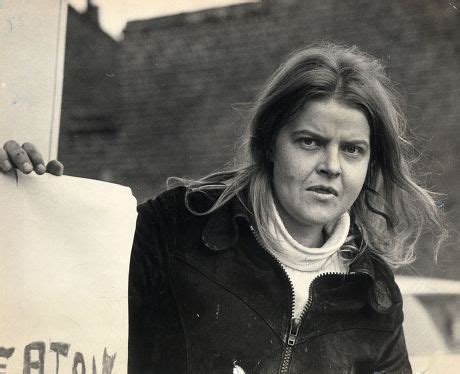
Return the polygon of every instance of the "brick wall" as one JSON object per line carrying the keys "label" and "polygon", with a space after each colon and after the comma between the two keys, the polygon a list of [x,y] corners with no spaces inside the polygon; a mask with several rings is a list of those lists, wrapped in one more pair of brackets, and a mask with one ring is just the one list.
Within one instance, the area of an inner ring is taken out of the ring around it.
{"label": "brick wall", "polygon": [[116,111],[119,99],[116,66],[118,43],[101,30],[98,23],[97,8],[90,4],[87,11],[81,15],[69,5],[68,11],[64,73],[64,77],[59,146],[59,157],[65,166],[67,174],[103,179],[111,179],[110,173],[104,169],[105,161],[108,156],[108,146],[117,135]]}
{"label": "brick wall", "polygon": [[[165,178],[172,175],[197,177],[219,168],[232,157],[234,143],[245,130],[244,108],[253,98],[265,80],[289,52],[315,41],[324,40],[354,44],[384,60],[392,77],[406,97],[407,110],[411,126],[423,139],[423,164],[435,174],[427,183],[448,195],[445,204],[457,226],[459,221],[460,179],[456,172],[458,166],[460,109],[458,102],[460,91],[460,43],[459,5],[457,1],[399,0],[375,1],[291,0],[253,3],[128,23],[117,59],[121,99],[116,118],[121,132],[103,142],[105,156],[101,158],[88,154],[88,173],[95,177],[103,170],[110,180],[130,186],[139,200],[152,196],[164,186]],[[456,240],[441,260],[460,259],[453,249],[457,244]],[[66,157],[80,159],[79,143]],[[425,273],[432,271],[422,263],[417,266]],[[456,277],[452,269],[448,268],[443,274]],[[80,169],[67,167],[69,174]],[[426,259],[430,250],[424,248]]]}

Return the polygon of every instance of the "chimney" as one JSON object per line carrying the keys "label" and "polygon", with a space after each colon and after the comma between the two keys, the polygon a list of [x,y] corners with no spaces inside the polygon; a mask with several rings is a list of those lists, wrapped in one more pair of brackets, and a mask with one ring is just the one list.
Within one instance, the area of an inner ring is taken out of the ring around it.
{"label": "chimney", "polygon": [[84,12],[85,17],[93,23],[97,25],[99,25],[99,10],[98,6],[94,5],[92,2],[92,0],[87,0],[87,8],[85,14]]}

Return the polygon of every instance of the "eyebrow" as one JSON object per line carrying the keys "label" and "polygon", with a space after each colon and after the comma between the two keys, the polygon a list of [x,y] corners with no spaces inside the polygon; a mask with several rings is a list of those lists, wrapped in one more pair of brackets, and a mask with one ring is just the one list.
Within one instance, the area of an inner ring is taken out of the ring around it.
{"label": "eyebrow", "polygon": [[[330,140],[330,139],[316,132],[309,130],[297,130],[292,133],[293,136],[306,135],[312,136],[324,142],[326,142]],[[366,140],[361,138],[356,138],[358,139],[350,139],[345,141],[344,143],[347,144],[360,144],[364,145],[369,146],[369,141]]]}

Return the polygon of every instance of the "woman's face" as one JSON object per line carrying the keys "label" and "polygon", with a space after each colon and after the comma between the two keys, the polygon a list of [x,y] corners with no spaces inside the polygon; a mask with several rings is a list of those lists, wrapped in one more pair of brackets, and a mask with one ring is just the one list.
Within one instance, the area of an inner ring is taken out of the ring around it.
{"label": "woman's face", "polygon": [[370,129],[365,115],[359,110],[330,99],[322,101],[312,101],[307,103],[296,119],[282,128],[277,137],[272,151],[274,192],[280,214],[287,229],[294,232],[308,226],[323,226],[334,221],[350,208],[360,193],[366,176],[370,155]]}

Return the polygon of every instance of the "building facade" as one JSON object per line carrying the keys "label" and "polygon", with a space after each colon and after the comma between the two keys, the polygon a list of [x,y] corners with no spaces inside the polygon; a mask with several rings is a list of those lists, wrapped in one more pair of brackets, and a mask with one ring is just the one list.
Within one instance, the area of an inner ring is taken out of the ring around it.
{"label": "building facade", "polygon": [[[103,131],[104,125],[75,126],[73,137],[65,133],[67,125],[63,124],[60,153],[69,174],[103,179],[130,186],[140,202],[163,189],[168,175],[197,177],[221,168],[232,159],[235,149],[234,145],[245,131],[248,110],[259,89],[282,60],[292,51],[317,41],[325,40],[357,46],[383,60],[392,79],[396,82],[404,97],[410,125],[419,138],[417,148],[421,151],[424,170],[432,173],[426,184],[446,195],[438,204],[452,216],[454,228],[460,221],[460,176],[457,172],[459,147],[460,97],[460,33],[459,13],[455,2],[426,0],[350,1],[322,0],[273,0],[257,2],[145,20],[130,22],[124,31],[124,38],[114,50],[118,101],[112,112],[106,111],[109,126]],[[450,277],[460,277],[442,261],[460,260],[455,248],[459,241],[455,241],[440,257],[440,266],[436,271]],[[422,249],[427,264],[431,264],[430,244]],[[425,274],[432,273],[431,266],[421,264],[417,267]],[[68,114],[63,104],[63,122]],[[110,89],[103,88],[101,94],[110,94]],[[66,101],[66,79],[64,85],[64,105]],[[88,144],[83,139],[93,139]]]}

